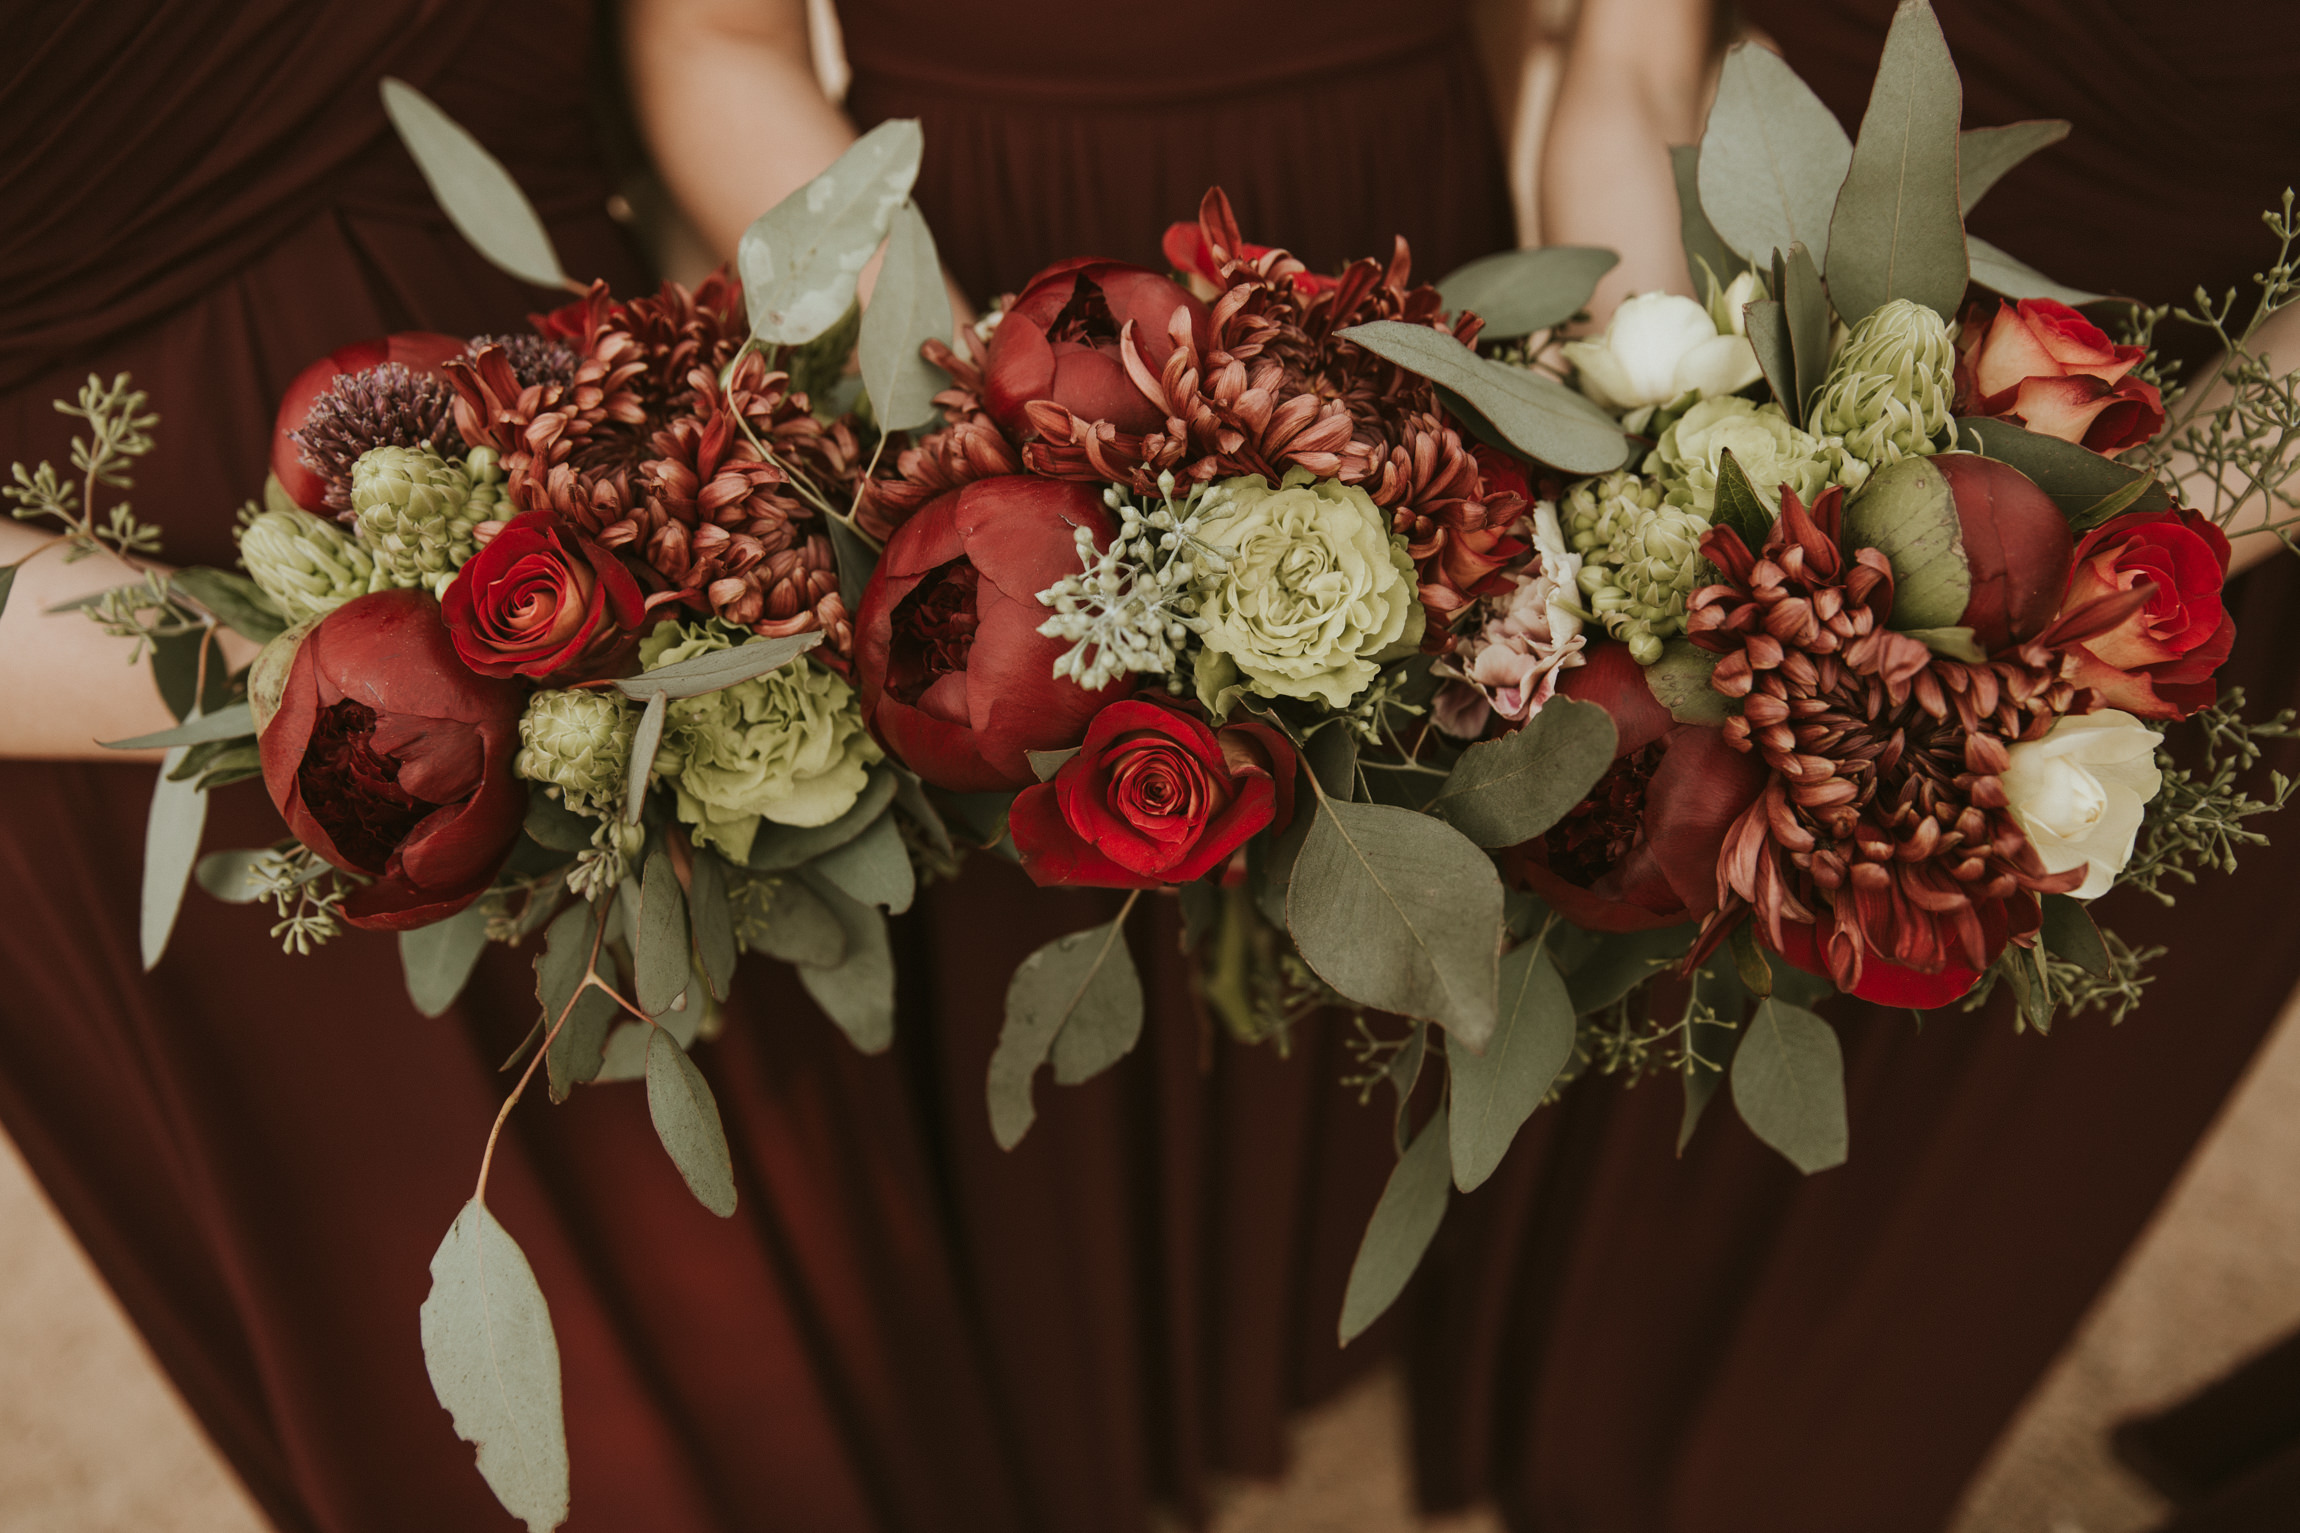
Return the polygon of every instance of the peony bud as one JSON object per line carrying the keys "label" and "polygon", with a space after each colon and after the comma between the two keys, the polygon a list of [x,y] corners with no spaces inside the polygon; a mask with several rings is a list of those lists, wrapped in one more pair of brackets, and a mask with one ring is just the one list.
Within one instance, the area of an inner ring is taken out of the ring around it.
{"label": "peony bud", "polygon": [[334,523],[290,506],[257,513],[238,533],[241,563],[254,581],[292,623],[319,616],[354,598],[386,586],[369,552]]}
{"label": "peony bud", "polygon": [[477,549],[472,530],[481,522],[499,518],[507,508],[502,491],[503,472],[493,450],[476,448],[465,463],[451,463],[430,449],[384,446],[363,453],[352,470],[351,506],[361,538],[373,555],[386,584],[404,588],[420,586],[437,596]]}
{"label": "peony bud", "polygon": [[2086,879],[2072,894],[2088,900],[2104,895],[2130,859],[2146,805],[2158,793],[2162,779],[2152,754],[2163,738],[2129,714],[2114,709],[2062,717],[2042,739],[2010,745],[2010,764],[2000,776],[2012,811],[2048,872],[2058,873],[2082,866],[2087,869]]}
{"label": "peony bud", "polygon": [[1894,298],[1857,323],[1831,363],[1826,382],[1814,402],[1812,425],[1816,434],[1842,438],[1846,451],[1873,468],[1938,451],[1948,441],[1956,357],[1949,325],[1931,308]]}

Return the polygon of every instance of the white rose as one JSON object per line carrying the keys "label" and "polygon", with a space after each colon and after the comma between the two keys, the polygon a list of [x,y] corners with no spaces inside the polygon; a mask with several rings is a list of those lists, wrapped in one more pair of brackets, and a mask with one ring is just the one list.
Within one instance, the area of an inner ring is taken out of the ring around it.
{"label": "white rose", "polygon": [[1562,350],[1578,370],[1582,391],[1601,406],[1618,414],[1665,405],[1689,394],[1706,398],[1735,393],[1758,380],[1762,373],[1755,352],[1745,336],[1730,330],[1722,333],[1707,308],[1689,298],[1663,292],[1634,295],[1619,306],[1601,342],[1569,342]]}
{"label": "white rose", "polygon": [[2158,793],[2162,779],[2152,754],[2163,737],[2126,712],[2106,710],[2062,718],[2042,740],[2012,744],[2002,781],[2012,809],[2049,873],[2087,866],[2088,875],[2073,895],[2090,900],[2106,893],[2131,856],[2145,805]]}

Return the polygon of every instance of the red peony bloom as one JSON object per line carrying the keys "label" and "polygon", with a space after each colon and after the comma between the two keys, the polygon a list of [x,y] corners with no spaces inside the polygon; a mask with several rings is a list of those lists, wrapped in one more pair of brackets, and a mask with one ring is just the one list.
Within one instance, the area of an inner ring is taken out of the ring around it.
{"label": "red peony bloom", "polygon": [[462,568],[441,597],[443,617],[458,655],[472,670],[489,677],[522,676],[541,684],[561,684],[611,673],[632,655],[647,614],[643,596],[635,579],[614,556],[551,512],[530,512],[505,525]]}
{"label": "red peony bloom", "polygon": [[1558,693],[1604,707],[1615,723],[1617,746],[1614,766],[1584,800],[1543,836],[1503,853],[1504,870],[1576,925],[1602,932],[1625,932],[1669,926],[1700,918],[1717,908],[1719,859],[1727,831],[1764,785],[1763,766],[1726,745],[1719,729],[1677,723],[1651,693],[1641,668],[1619,644],[1600,644],[1587,650],[1584,664],[1561,673]]}
{"label": "red peony bloom", "polygon": [[266,786],[294,835],[329,863],[374,880],[349,895],[342,910],[353,926],[393,931],[419,927],[455,914],[488,887],[521,830],[529,794],[512,770],[526,689],[514,682],[479,677],[459,661],[434,601],[420,590],[391,590],[359,598],[326,615],[303,640],[290,665],[276,711],[261,727],[259,742]]}
{"label": "red peony bloom", "polygon": [[1983,648],[1991,652],[2032,639],[2053,621],[2073,558],[2073,537],[2058,506],[2028,477],[2001,461],[1958,451],[1892,465],[1873,481],[1882,487],[1896,478],[1938,472],[1953,495],[1964,556],[1971,578],[1971,593],[1959,625],[1970,627]]}
{"label": "red peony bloom", "polygon": [[1020,788],[1037,781],[1026,753],[1076,746],[1097,710],[1132,689],[1130,676],[1096,693],[1053,675],[1054,663],[1070,644],[1037,632],[1050,613],[1037,595],[1080,569],[1074,531],[1082,526],[1105,545],[1116,527],[1096,485],[1020,476],[981,479],[926,503],[893,535],[873,572],[856,625],[856,668],[865,716],[881,742],[921,777],[941,788],[964,792]]}
{"label": "red peony bloom", "polygon": [[1178,705],[1135,697],[1111,704],[1096,714],[1080,750],[1051,780],[1025,789],[1014,802],[1008,823],[1025,870],[1040,885],[1145,888],[1190,882],[1202,877],[1263,828],[1282,829],[1291,821],[1296,752],[1279,730],[1250,720],[1215,730]]}
{"label": "red peony bloom", "polygon": [[2192,509],[2126,513],[2093,530],[2078,546],[2062,610],[2071,613],[2101,598],[2154,583],[2145,605],[2108,631],[2074,646],[2076,683],[2092,689],[2104,705],[2152,719],[2183,718],[2212,702],[2218,692],[2213,677],[2232,649],[2236,629],[2221,596],[2230,556],[2228,539],[2209,518]]}
{"label": "red peony bloom", "polygon": [[1123,432],[1140,433],[1158,428],[1164,413],[1130,378],[1120,355],[1120,339],[1131,328],[1134,350],[1152,371],[1162,367],[1176,346],[1172,331],[1178,315],[1186,315],[1189,332],[1204,345],[1208,317],[1205,305],[1167,277],[1147,269],[1087,257],[1059,263],[1034,277],[1004,314],[991,338],[984,375],[983,403],[1008,434],[1020,439],[1032,430],[1024,409],[1033,401],[1050,401],[1084,420],[1110,423]]}
{"label": "red peony bloom", "polygon": [[[291,435],[304,428],[315,404],[341,380],[393,363],[422,378],[440,379],[442,364],[465,353],[465,340],[430,332],[404,332],[347,345],[309,365],[288,386],[277,413],[270,470],[293,501],[307,511],[324,514],[328,509],[329,475],[306,461],[308,449]],[[427,411],[417,434],[389,445],[414,446],[427,435],[448,436],[448,418]]]}
{"label": "red peony bloom", "polygon": [[2079,444],[2102,454],[2116,454],[2150,440],[2165,422],[2157,387],[2127,375],[2146,355],[2142,347],[2116,344],[2075,309],[2049,299],[2001,302],[1992,315],[1973,309],[1964,322],[1956,380],[1958,413],[2013,420],[2029,430]]}

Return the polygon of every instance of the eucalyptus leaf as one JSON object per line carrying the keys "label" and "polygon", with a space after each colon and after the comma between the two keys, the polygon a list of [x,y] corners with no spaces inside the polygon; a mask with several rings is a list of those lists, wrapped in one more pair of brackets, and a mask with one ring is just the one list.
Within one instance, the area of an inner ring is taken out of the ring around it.
{"label": "eucalyptus leaf", "polygon": [[598,1084],[644,1079],[647,1049],[657,1028],[633,1020],[616,1024],[607,1035],[598,1072],[593,1080]]}
{"label": "eucalyptus leaf", "polygon": [[529,838],[548,850],[563,852],[581,852],[593,846],[593,829],[598,822],[569,808],[549,791],[539,789],[531,794],[523,828]]}
{"label": "eucalyptus leaf", "polygon": [[1845,507],[1841,539],[1848,553],[1865,546],[1879,549],[1891,562],[1895,576],[1895,597],[1889,625],[1904,631],[1958,626],[1971,600],[1972,576],[1965,557],[1960,520],[1948,481],[1930,457],[1906,458],[1876,471]]}
{"label": "eucalyptus leaf", "polygon": [[845,935],[845,953],[838,965],[826,967],[800,965],[797,971],[805,989],[861,1053],[883,1053],[892,1043],[895,1017],[895,980],[893,959],[884,912],[854,899],[809,868],[797,875],[838,920]]}
{"label": "eucalyptus leaf", "polygon": [[486,945],[487,914],[476,902],[453,915],[423,927],[400,932],[399,945],[404,977],[410,998],[418,1011],[426,1017],[440,1017],[460,994]]}
{"label": "eucalyptus leaf", "polygon": [[1328,795],[1346,802],[1356,798],[1358,743],[1356,733],[1343,722],[1332,722],[1312,733],[1302,749],[1302,761]]}
{"label": "eucalyptus leaf", "polygon": [[1482,1056],[1449,1034],[1446,1046],[1451,1093],[1449,1121],[1450,1160],[1455,1187],[1464,1192],[1476,1190],[1497,1168],[1523,1123],[1532,1115],[1571,1056],[1576,1033],[1576,1007],[1543,944],[1534,941],[1520,945],[1502,959],[1500,975],[1500,1021]]}
{"label": "eucalyptus leaf", "polygon": [[186,632],[164,635],[150,642],[150,664],[155,683],[165,703],[180,721],[196,714],[218,712],[230,699],[229,667],[213,629],[202,627]]}
{"label": "eucalyptus leaf", "polygon": [[2059,283],[1977,236],[1967,234],[1966,239],[1970,260],[1971,281],[2011,299],[2050,299],[2073,307],[2104,301],[2105,296]]}
{"label": "eucalyptus leaf", "polygon": [[636,938],[633,944],[636,997],[641,1008],[651,1016],[658,1016],[671,1006],[688,985],[690,975],[689,938],[684,897],[668,853],[658,847],[646,860],[641,886]]}
{"label": "eucalyptus leaf", "polygon": [[1440,1108],[1394,1167],[1367,1227],[1348,1279],[1338,1330],[1340,1344],[1346,1345],[1382,1315],[1402,1293],[1441,1224],[1450,1192],[1449,1148],[1450,1130],[1446,1109]]}
{"label": "eucalyptus leaf", "polygon": [[1081,747],[1073,747],[1065,749],[1044,751],[1030,750],[1025,753],[1028,762],[1040,782],[1050,781],[1069,761],[1079,754]]}
{"label": "eucalyptus leaf", "polygon": [[1958,136],[1960,212],[1969,215],[1980,199],[2009,171],[2033,154],[2068,137],[2070,122],[2060,119],[2037,119],[1965,130]]}
{"label": "eucalyptus leaf", "polygon": [[387,75],[380,83],[384,109],[445,214],[477,251],[498,268],[535,286],[557,288],[569,285],[544,224],[508,170],[468,132],[412,85]]}
{"label": "eucalyptus leaf", "polygon": [[797,345],[813,339],[836,323],[855,300],[859,276],[887,234],[897,209],[907,200],[918,173],[925,140],[915,119],[886,120],[859,138],[830,167],[755,220],[741,236],[736,255],[754,338],[769,345]]}
{"label": "eucalyptus leaf", "polygon": [[822,643],[822,633],[813,631],[776,638],[755,638],[731,648],[711,650],[662,668],[612,681],[614,688],[628,698],[645,702],[659,694],[678,699],[715,692],[780,667]]}
{"label": "eucalyptus leaf", "polygon": [[880,821],[899,790],[899,769],[884,763],[874,770],[852,806],[837,819],[823,826],[799,827],[763,822],[754,837],[746,862],[753,871],[775,872],[798,868],[849,842]]}
{"label": "eucalyptus leaf", "polygon": [[1490,849],[1514,846],[1546,832],[1581,800],[1612,765],[1618,737],[1609,714],[1599,705],[1556,696],[1522,727],[1508,734],[1469,746],[1429,806],[1429,813],[1444,820],[1478,846]]}
{"label": "eucalyptus leaf", "polygon": [[921,347],[930,340],[947,340],[954,330],[953,316],[937,250],[930,231],[915,203],[905,200],[893,216],[885,258],[863,317],[857,356],[875,420],[883,431],[914,430],[939,418],[934,396],[949,385],[948,376],[922,356]]}
{"label": "eucalyptus leaf", "polygon": [[1770,252],[1802,242],[1825,264],[1831,215],[1852,159],[1852,145],[1834,115],[1782,59],[1761,46],[1741,42],[1727,54],[1699,148],[1697,179],[1700,203],[1710,223],[1729,247],[1754,263],[1766,260]]}
{"label": "eucalyptus leaf", "polygon": [[909,909],[917,886],[908,850],[891,813],[883,813],[863,833],[816,859],[814,870],[862,903],[884,907],[894,915]]}
{"label": "eucalyptus leaf", "polygon": [[1482,358],[1448,333],[1423,325],[1383,320],[1339,331],[1340,336],[1458,395],[1485,418],[1519,452],[1569,474],[1596,474],[1619,467],[1629,457],[1629,440],[1610,416],[1583,396],[1536,372]]}
{"label": "eucalyptus leaf", "polygon": [[1919,640],[1935,653],[1953,659],[1976,665],[1987,663],[1987,653],[1971,628],[1962,626],[1906,629],[1907,636]]}
{"label": "eucalyptus leaf", "polygon": [[1955,422],[1957,446],[2003,461],[2030,479],[2051,498],[2079,533],[2089,529],[2101,504],[2129,494],[2139,484],[2138,496],[2124,503],[2119,509],[2149,511],[2168,509],[2171,497],[2151,475],[2073,443],[2030,431],[2009,422],[1963,416]]}
{"label": "eucalyptus leaf", "polygon": [[1088,1039],[1073,1049],[1073,1069],[1109,1054],[1112,1040],[1138,1037],[1144,1007],[1140,981],[1119,922],[1115,920],[1047,943],[1023,961],[1009,981],[1003,1027],[987,1069],[986,1094],[993,1136],[1002,1149],[1013,1150],[1036,1119],[1032,1080],[1063,1032],[1077,1025]]}
{"label": "eucalyptus leaf", "polygon": [[956,851],[944,819],[925,791],[923,783],[915,774],[896,764],[886,763],[886,770],[895,782],[895,803],[924,835],[937,853],[947,859],[955,857]]}
{"label": "eucalyptus leaf", "polygon": [[654,760],[659,750],[667,719],[668,699],[666,693],[658,692],[648,697],[634,730],[628,754],[626,789],[623,817],[626,823],[636,825],[642,818]]}
{"label": "eucalyptus leaf", "polygon": [[1449,313],[1474,312],[1486,322],[1480,339],[1509,340],[1564,324],[1587,306],[1599,279],[1620,261],[1615,251],[1596,247],[1552,246],[1501,252],[1472,261],[1439,281],[1438,292]]}
{"label": "eucalyptus leaf", "polygon": [[1362,1005],[1437,1022],[1475,1048],[1483,1047],[1497,1021],[1498,954],[1503,916],[1502,888],[1491,859],[1460,832],[1432,817],[1384,805],[1344,804],[1321,798],[1287,884],[1287,925],[1303,958],[1326,983]]}
{"label": "eucalyptus leaf", "polygon": [[0,565],[0,614],[4,614],[15,577],[24,560],[20,558],[17,562]]}
{"label": "eucalyptus leaf", "polygon": [[842,599],[849,613],[858,613],[878,556],[875,550],[843,520],[831,517],[825,524],[830,537],[836,562]]}
{"label": "eucalyptus leaf", "polygon": [[738,1204],[731,1155],[716,1101],[703,1075],[687,1053],[665,1029],[655,1028],[646,1046],[645,1081],[650,1118],[665,1149],[695,1198],[713,1213],[723,1218],[732,1216]]}
{"label": "eucalyptus leaf", "polygon": [[728,993],[740,957],[727,887],[725,865],[710,851],[697,847],[692,857],[688,906],[694,946],[711,994],[723,1000]]}
{"label": "eucalyptus leaf", "polygon": [[[1065,1086],[1080,1084],[1103,1072],[1131,1052],[1139,1041],[1145,1016],[1140,982],[1121,931],[1113,958],[1105,967],[1116,971],[1111,982],[1122,994],[1118,1005],[1103,1005],[1096,1000],[1103,990],[1090,986],[1088,999],[1077,1007],[1055,1037],[1051,1055],[1056,1083]],[[1131,987],[1126,986],[1127,976],[1133,976]]]}
{"label": "eucalyptus leaf", "polygon": [[2043,895],[2042,939],[2045,949],[2054,957],[2073,963],[2095,977],[2106,977],[2111,971],[2111,960],[2100,931],[2085,902],[2064,894]]}
{"label": "eucalyptus leaf", "polygon": [[1635,932],[1606,934],[1591,955],[1576,965],[1567,982],[1575,1014],[1584,1016],[1608,1007],[1685,956],[1698,929],[1692,924]]}
{"label": "eucalyptus leaf", "polygon": [[251,875],[257,863],[269,853],[261,849],[235,849],[215,852],[199,859],[194,869],[194,879],[205,892],[222,902],[232,904],[249,904],[259,897],[262,887],[252,881]]}
{"label": "eucalyptus leaf", "polygon": [[690,982],[674,1004],[654,1019],[657,1029],[666,1034],[682,1049],[690,1048],[699,1035],[709,1008],[708,998],[709,988],[708,978],[698,969],[691,974]]}
{"label": "eucalyptus leaf", "polygon": [[1797,405],[1791,417],[1803,426],[1813,398],[1824,383],[1830,358],[1833,323],[1830,302],[1810,252],[1800,243],[1775,253],[1775,288],[1784,306],[1794,363]]}
{"label": "eucalyptus leaf", "polygon": [[1702,649],[1681,637],[1665,641],[1661,658],[1643,671],[1648,689],[1676,722],[1714,726],[1722,724],[1732,711],[1731,701],[1713,687],[1710,680],[1721,656]]}
{"label": "eucalyptus leaf", "polygon": [[793,874],[773,878],[770,904],[763,920],[751,932],[748,939],[751,948],[783,962],[832,969],[845,962],[847,951],[846,929],[839,917],[808,883]]}
{"label": "eucalyptus leaf", "polygon": [[188,719],[169,729],[131,738],[101,743],[104,749],[124,751],[182,747],[211,741],[253,738],[257,730],[249,704],[240,702]]}
{"label": "eucalyptus leaf", "polygon": [[163,760],[148,814],[140,908],[140,948],[144,971],[153,970],[164,954],[195,864],[207,811],[207,797],[194,783],[171,781],[169,773],[179,764],[187,747],[172,748]]}
{"label": "eucalyptus leaf", "polygon": [[1698,277],[1704,266],[1720,287],[1729,284],[1752,265],[1726,245],[1701,205],[1699,183],[1699,145],[1670,145],[1671,166],[1680,213],[1681,243],[1689,271]]}
{"label": "eucalyptus leaf", "polygon": [[1403,1156],[1412,1143],[1410,1112],[1413,1098],[1429,1055],[1428,1043],[1430,1028],[1428,1022],[1417,1022],[1405,1041],[1392,1054],[1385,1072],[1393,1091],[1394,1099],[1393,1135],[1395,1154]]}
{"label": "eucalyptus leaf", "polygon": [[544,951],[536,960],[537,996],[547,1037],[545,1052],[549,1094],[555,1103],[566,1100],[575,1085],[594,1079],[600,1071],[603,1044],[611,1024],[622,1011],[611,996],[596,987],[581,988],[594,951],[597,915],[592,905],[578,900],[561,910],[546,929]]}
{"label": "eucalyptus leaf", "polygon": [[569,1507],[569,1471],[561,1397],[560,1360],[547,1304],[523,1253],[483,1203],[476,1197],[464,1206],[431,1261],[432,1285],[418,1313],[424,1357],[435,1395],[450,1414],[459,1437],[476,1445],[478,1469],[503,1506],[533,1533],[545,1533],[566,1520]]}
{"label": "eucalyptus leaf", "polygon": [[248,576],[225,570],[194,566],[179,569],[170,577],[173,583],[233,631],[259,645],[270,641],[291,626],[272,601]]}
{"label": "eucalyptus leaf", "polygon": [[1785,307],[1778,299],[1762,298],[1750,302],[1744,311],[1747,337],[1757,357],[1762,374],[1776,401],[1793,424],[1802,424],[1793,344]]}
{"label": "eucalyptus leaf", "polygon": [[1829,227],[1826,268],[1830,295],[1843,321],[1852,325],[1893,299],[1906,299],[1954,321],[1967,283],[1967,261],[1959,196],[1959,126],[1962,99],[1961,82],[1937,20],[1927,0],[1901,0],[1889,29],[1875,81]]}
{"label": "eucalyptus leaf", "polygon": [[1832,1028],[1816,1014],[1771,998],[1760,1004],[1734,1057],[1730,1078],[1736,1108],[1754,1133],[1808,1175],[1841,1164],[1847,1158],[1848,1140],[1841,1046]]}
{"label": "eucalyptus leaf", "polygon": [[1733,530],[1752,554],[1761,549],[1776,519],[1778,507],[1768,507],[1730,448],[1723,448],[1719,455],[1713,524]]}

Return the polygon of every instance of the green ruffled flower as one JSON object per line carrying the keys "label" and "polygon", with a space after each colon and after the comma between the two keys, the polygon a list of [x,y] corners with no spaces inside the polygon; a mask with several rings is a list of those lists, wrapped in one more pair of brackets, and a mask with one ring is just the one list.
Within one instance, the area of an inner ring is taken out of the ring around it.
{"label": "green ruffled flower", "polygon": [[1842,439],[1845,451],[1873,470],[1906,457],[1928,455],[1943,449],[1949,441],[1956,355],[1952,327],[1932,309],[1895,298],[1856,323],[1833,360],[1825,384],[1815,399],[1812,418],[1817,433]]}
{"label": "green ruffled flower", "polygon": [[540,690],[532,695],[520,722],[521,748],[514,761],[515,774],[541,784],[576,811],[602,818],[618,813],[623,805],[635,718],[618,694],[607,690]]}
{"label": "green ruffled flower", "polygon": [[254,514],[239,531],[241,561],[251,578],[293,624],[323,614],[356,597],[381,589],[386,585],[368,551],[348,533],[330,521],[289,505]]}
{"label": "green ruffled flower", "polygon": [[1220,569],[1201,573],[1192,588],[1204,650],[1196,667],[1197,692],[1210,709],[1222,689],[1240,679],[1262,697],[1316,698],[1335,708],[1345,707],[1376,678],[1380,661],[1409,654],[1419,645],[1426,621],[1418,595],[1415,568],[1402,539],[1391,535],[1389,518],[1363,490],[1296,469],[1274,489],[1258,474],[1224,481],[1219,503],[1208,497],[1196,538],[1227,553]]}
{"label": "green ruffled flower", "polygon": [[[1714,516],[1717,476],[1724,451],[1730,450],[1768,510],[1777,508],[1779,489],[1786,484],[1808,504],[1833,483],[1844,482],[1849,462],[1840,441],[1807,433],[1792,425],[1775,403],[1759,405],[1738,397],[1702,400],[1666,429],[1641,468],[1662,485],[1666,502],[1696,512],[1705,522]],[[1866,477],[1866,469],[1853,464],[1856,474],[1847,487]]]}
{"label": "green ruffled flower", "polygon": [[513,515],[502,493],[504,473],[493,449],[474,449],[463,462],[450,461],[426,447],[380,446],[363,453],[352,468],[351,504],[360,535],[390,585],[426,588],[437,596],[476,550],[473,529],[480,523]]}
{"label": "green ruffled flower", "polygon": [[1661,657],[1663,640],[1682,632],[1687,598],[1707,568],[1698,546],[1710,523],[1698,512],[1666,503],[1658,486],[1621,471],[1581,484],[1566,496],[1561,518],[1569,542],[1584,558],[1576,579],[1585,602],[1610,635],[1624,642],[1640,664],[1652,664]]}
{"label": "green ruffled flower", "polygon": [[[762,820],[801,827],[827,824],[851,808],[882,752],[865,728],[856,694],[846,681],[803,658],[716,692],[671,700],[653,774],[674,786],[680,819],[691,826],[696,843],[717,845],[733,862],[745,861]],[[652,670],[747,641],[753,636],[711,620],[697,625],[662,622],[639,646],[643,666]]]}

